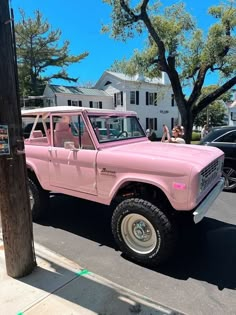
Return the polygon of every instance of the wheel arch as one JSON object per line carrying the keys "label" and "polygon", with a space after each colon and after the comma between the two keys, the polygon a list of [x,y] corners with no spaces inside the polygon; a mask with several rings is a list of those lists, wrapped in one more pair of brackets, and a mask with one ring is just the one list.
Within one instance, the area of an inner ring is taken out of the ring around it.
{"label": "wheel arch", "polygon": [[130,181],[123,182],[116,191],[112,199],[112,203],[116,204],[126,199],[133,198],[139,198],[144,199],[149,201],[160,208],[161,209],[169,212],[173,211],[173,208],[166,194],[165,193],[161,188],[149,183],[129,180]]}

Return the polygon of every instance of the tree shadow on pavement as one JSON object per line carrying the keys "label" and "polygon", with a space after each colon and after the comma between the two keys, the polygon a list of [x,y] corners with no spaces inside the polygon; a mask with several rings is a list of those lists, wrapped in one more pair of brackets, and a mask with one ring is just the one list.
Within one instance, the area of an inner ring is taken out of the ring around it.
{"label": "tree shadow on pavement", "polygon": [[15,280],[14,286],[17,290],[11,293],[11,298],[15,303],[14,307],[17,312],[21,308],[19,314],[27,313],[32,314],[98,314],[102,315],[115,314],[122,314],[126,315],[131,314],[157,314],[155,315],[166,314],[180,315],[183,314],[161,305],[154,301],[130,291],[129,291],[85,270],[80,269],[73,262],[73,268],[69,261],[63,258],[50,257],[50,252],[47,250],[40,253],[36,250],[39,264],[31,274],[25,277]]}
{"label": "tree shadow on pavement", "polygon": [[[191,278],[210,283],[217,286],[221,291],[225,288],[232,289],[236,289],[236,279],[235,275],[236,257],[236,226],[214,219],[206,217],[204,220],[195,226],[182,231],[175,255],[167,262],[154,268],[144,267],[157,272],[177,279],[184,280]],[[55,227],[72,233],[94,241],[102,245],[118,250],[113,238],[111,231],[111,222],[112,208],[88,201],[61,195],[56,195],[51,197],[51,206],[50,213],[47,218],[39,222],[40,224]],[[129,259],[121,254],[125,259]]]}

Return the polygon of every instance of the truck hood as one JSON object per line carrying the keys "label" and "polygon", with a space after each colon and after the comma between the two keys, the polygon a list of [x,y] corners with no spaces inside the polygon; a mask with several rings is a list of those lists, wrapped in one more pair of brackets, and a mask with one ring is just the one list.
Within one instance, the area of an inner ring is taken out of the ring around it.
{"label": "truck hood", "polygon": [[149,159],[155,159],[178,160],[182,161],[191,162],[196,166],[203,167],[209,163],[213,160],[224,154],[220,149],[213,147],[197,145],[183,144],[178,144],[157,142],[145,141],[137,143],[126,144],[110,148],[107,150],[114,152],[120,152],[120,155],[133,155],[134,159],[139,158],[137,157],[144,158],[145,155]]}

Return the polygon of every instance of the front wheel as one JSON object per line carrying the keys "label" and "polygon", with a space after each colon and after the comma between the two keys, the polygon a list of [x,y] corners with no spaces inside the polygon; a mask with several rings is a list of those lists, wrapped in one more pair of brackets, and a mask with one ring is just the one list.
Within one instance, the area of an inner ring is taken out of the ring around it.
{"label": "front wheel", "polygon": [[32,214],[32,217],[33,221],[36,221],[42,217],[45,213],[49,205],[49,195],[48,191],[43,190],[37,183],[30,178],[28,178],[28,185],[30,201],[30,206]]}
{"label": "front wheel", "polygon": [[132,198],[121,202],[114,211],[112,219],[112,230],[114,237],[122,252],[135,261],[148,265],[156,265],[166,260],[172,253],[175,246],[176,236],[174,232],[175,229],[172,222],[168,218],[161,210],[151,203],[141,199],[134,199]]}

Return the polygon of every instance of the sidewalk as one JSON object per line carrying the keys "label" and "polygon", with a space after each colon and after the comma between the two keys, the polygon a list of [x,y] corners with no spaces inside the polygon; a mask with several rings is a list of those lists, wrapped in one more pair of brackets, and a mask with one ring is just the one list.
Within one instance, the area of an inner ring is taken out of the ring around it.
{"label": "sidewalk", "polygon": [[2,239],[0,234],[0,315],[6,315],[89,315],[95,314],[100,315],[129,315],[133,314],[144,315],[159,315],[163,314],[176,315],[180,313],[160,305],[158,303],[103,278],[85,269],[83,269],[77,264],[57,254],[38,244],[35,244],[37,262],[37,266],[32,274],[17,280],[7,276],[5,268],[5,259]]}

